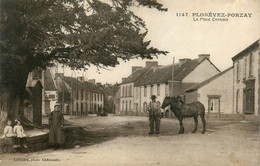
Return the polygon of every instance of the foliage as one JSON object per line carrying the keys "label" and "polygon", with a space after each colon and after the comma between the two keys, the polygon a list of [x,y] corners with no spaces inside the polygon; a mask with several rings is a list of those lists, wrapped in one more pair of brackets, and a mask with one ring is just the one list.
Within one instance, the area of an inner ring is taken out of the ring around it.
{"label": "foliage", "polygon": [[145,37],[148,31],[143,20],[137,16],[130,10],[131,6],[146,6],[155,8],[161,11],[167,11],[155,0],[73,0],[1,0],[0,3],[0,67],[0,92],[10,91],[15,94],[19,93],[23,93],[24,86],[29,72],[37,68],[44,68],[58,62],[77,69],[86,67],[92,64],[100,67],[105,66],[114,66],[118,64],[119,59],[127,60],[138,57],[151,59],[153,55],[165,54],[168,53],[149,46],[150,41],[145,41]]}

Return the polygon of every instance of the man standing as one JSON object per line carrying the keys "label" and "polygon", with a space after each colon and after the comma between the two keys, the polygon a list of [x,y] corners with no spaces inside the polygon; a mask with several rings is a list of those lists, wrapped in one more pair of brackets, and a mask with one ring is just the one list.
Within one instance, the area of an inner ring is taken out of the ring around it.
{"label": "man standing", "polygon": [[156,97],[157,96],[153,95],[152,94],[151,99],[152,100],[149,104],[148,110],[149,112],[149,118],[150,126],[150,130],[149,134],[154,134],[154,125],[155,123],[155,127],[156,129],[155,134],[159,134],[160,132],[160,125],[161,111],[160,104],[157,100],[156,102]]}
{"label": "man standing", "polygon": [[63,131],[64,119],[63,115],[60,111],[59,104],[57,104],[54,106],[54,110],[55,111],[51,112],[49,119],[49,124],[50,128],[49,133],[49,144],[50,142],[53,146],[54,144],[54,149],[57,149],[64,145],[64,140]]}

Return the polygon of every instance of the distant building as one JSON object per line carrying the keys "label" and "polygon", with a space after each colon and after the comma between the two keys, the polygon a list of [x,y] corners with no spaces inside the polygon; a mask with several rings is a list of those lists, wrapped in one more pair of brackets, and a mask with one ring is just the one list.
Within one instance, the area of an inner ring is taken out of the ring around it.
{"label": "distant building", "polygon": [[50,69],[48,69],[43,71],[43,79],[42,77],[43,89],[44,92],[43,97],[43,106],[42,104],[43,111],[42,111],[44,115],[49,114],[54,110],[54,107],[58,100],[58,93],[56,85],[54,79],[54,77]]}
{"label": "distant building", "polygon": [[37,125],[41,125],[42,123],[42,103],[43,97],[42,99],[43,93],[43,86],[41,81],[42,75],[42,70],[36,70],[30,73],[29,73],[26,85],[26,89],[28,93],[29,98],[26,98],[24,102],[24,114],[27,119],[33,123]]}
{"label": "distant building", "polygon": [[194,101],[198,101],[202,103],[205,107],[206,114],[207,113],[219,113],[217,114],[223,113],[232,114],[233,106],[233,102],[232,98],[233,94],[233,66],[200,83],[187,89],[185,95],[186,103],[190,103]]}
{"label": "distant building", "polygon": [[234,103],[233,110],[234,113],[239,113],[246,114],[259,115],[260,111],[259,105],[260,101],[260,83],[259,79],[260,73],[260,58],[259,40],[258,40],[239,53],[232,58],[233,62],[234,70],[233,85],[234,89],[233,94]]}
{"label": "distant building", "polygon": [[94,84],[90,82],[86,81],[83,80],[83,78],[79,78],[67,77],[60,73],[57,73],[55,77],[55,81],[57,86],[58,92],[59,103],[61,103],[63,113],[73,115],[86,115],[90,113],[97,113],[98,109],[104,107],[104,95],[102,91]]}
{"label": "distant building", "polygon": [[116,94],[119,88],[119,85],[105,85],[104,87],[104,91],[106,95],[106,97],[105,97],[107,101],[105,105],[105,107],[109,113],[111,113],[115,114],[116,112],[116,108],[118,104],[117,100],[121,98]]}
{"label": "distant building", "polygon": [[140,67],[132,68],[133,71],[131,75],[123,81],[120,87],[121,91],[121,109],[120,114],[135,115],[145,114],[148,104],[151,101],[150,96],[152,95],[156,95],[159,102],[162,103],[166,96],[174,96],[181,95],[185,99],[184,94],[186,89],[199,83],[219,73],[219,69],[210,61],[210,54],[202,54],[196,59],[180,59],[178,64],[174,64],[174,81],[172,84],[172,79],[173,65],[159,66],[157,61],[147,62],[145,67],[143,68]]}

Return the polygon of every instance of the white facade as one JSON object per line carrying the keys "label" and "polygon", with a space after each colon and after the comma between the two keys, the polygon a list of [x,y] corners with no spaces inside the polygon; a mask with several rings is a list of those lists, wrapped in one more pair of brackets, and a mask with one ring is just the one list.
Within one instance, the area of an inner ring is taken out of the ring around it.
{"label": "white facade", "polygon": [[204,105],[206,113],[222,113],[231,114],[233,111],[233,102],[232,98],[233,92],[233,68],[230,68],[200,84],[199,84],[187,92],[186,93],[186,102],[189,103],[194,101],[198,101],[202,103]]}
{"label": "white facade", "polygon": [[253,44],[234,57],[236,59],[233,59],[234,71],[233,85],[234,87],[233,95],[234,103],[233,113],[242,113],[258,115],[259,113],[259,83],[260,61],[259,40]]}
{"label": "white facade", "polygon": [[121,113],[124,114],[128,114],[129,112],[133,112],[134,108],[134,83],[126,83],[128,84],[124,84],[120,86],[121,92]]}
{"label": "white facade", "polygon": [[138,91],[138,95],[139,96],[135,95],[135,104],[138,105],[138,109],[137,109],[139,114],[146,113],[148,104],[151,100],[151,95],[155,95],[157,97],[156,100],[160,102],[161,105],[163,101],[166,96],[169,96],[169,84],[165,84],[165,83],[163,84],[157,84],[149,85],[145,86],[135,87],[136,91]]}
{"label": "white facade", "polygon": [[192,71],[182,80],[182,83],[187,83],[191,82],[195,83],[199,83],[204,81],[219,73],[220,72],[217,68],[213,67],[213,65],[209,60],[205,59]]}

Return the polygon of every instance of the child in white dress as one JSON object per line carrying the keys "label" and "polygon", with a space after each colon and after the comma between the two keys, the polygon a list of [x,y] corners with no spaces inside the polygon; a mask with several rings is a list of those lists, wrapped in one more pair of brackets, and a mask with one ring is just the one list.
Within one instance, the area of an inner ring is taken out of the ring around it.
{"label": "child in white dress", "polygon": [[17,123],[14,127],[14,133],[16,134],[18,143],[25,148],[27,148],[27,145],[25,143],[25,139],[27,136],[25,133],[20,121],[18,120],[16,120],[16,124]]}
{"label": "child in white dress", "polygon": [[4,143],[2,147],[2,150],[5,154],[5,152],[9,152],[10,148],[13,144],[16,141],[14,140],[16,135],[14,134],[12,125],[12,121],[8,120],[7,123],[7,124],[4,129],[4,135],[1,137],[4,139]]}

